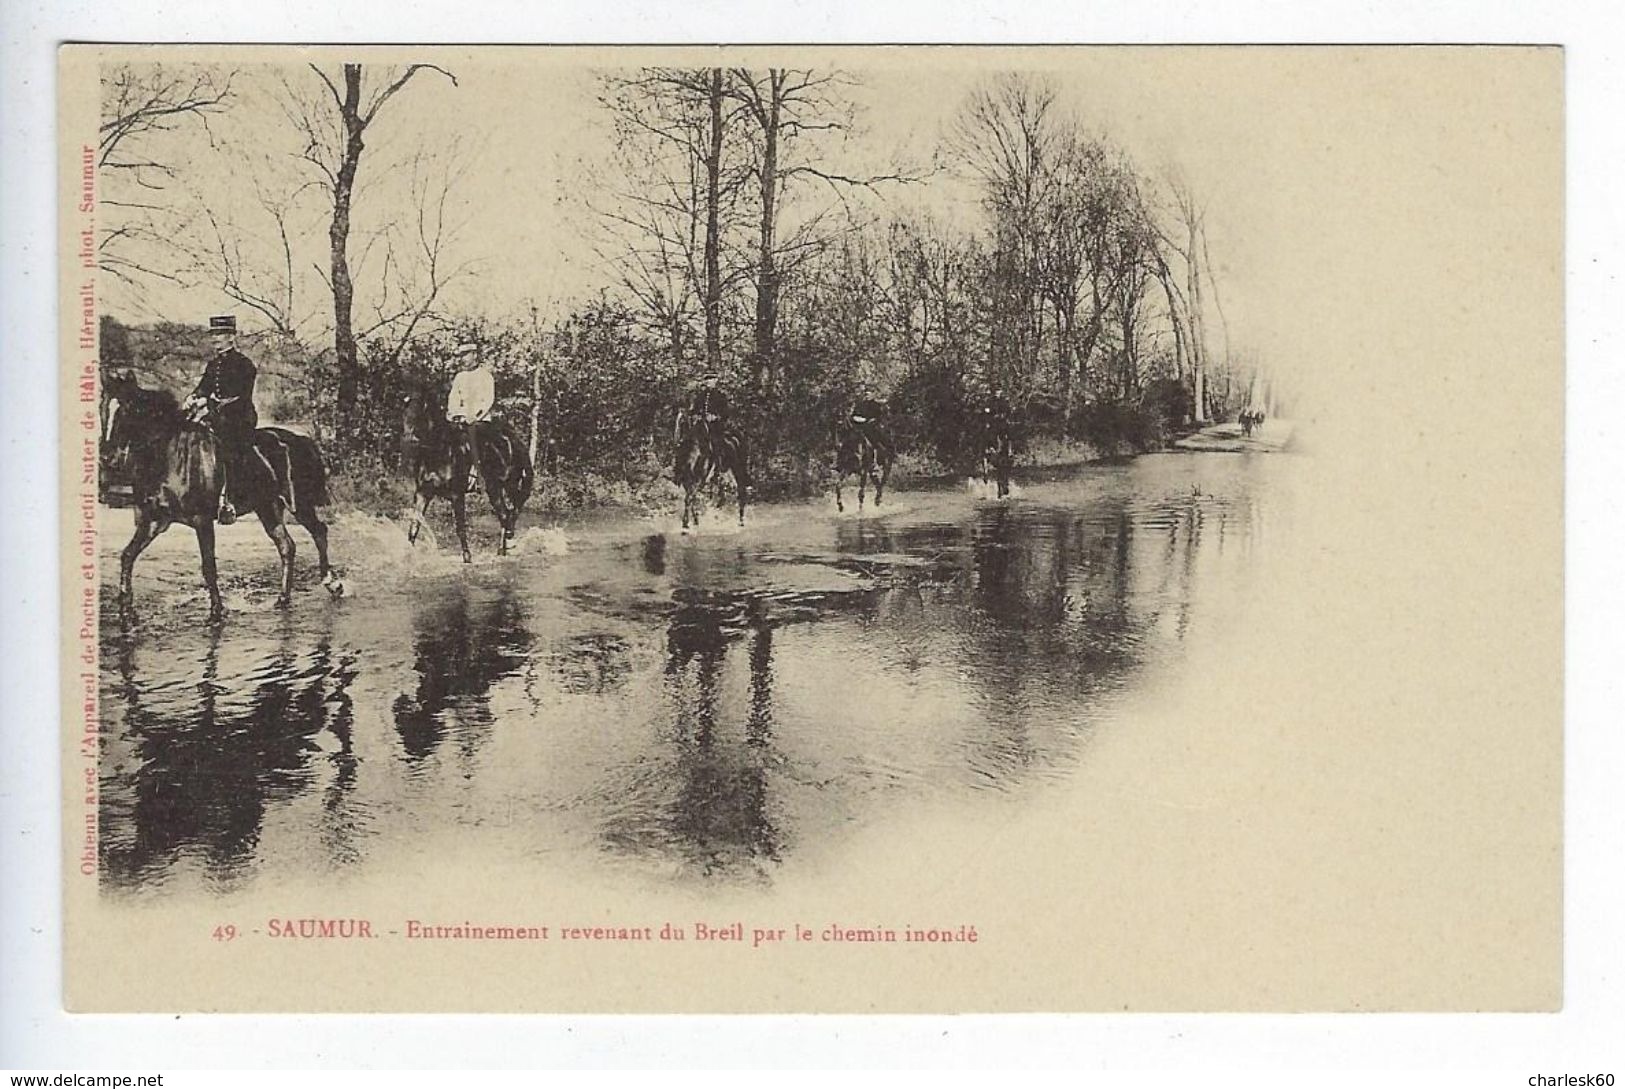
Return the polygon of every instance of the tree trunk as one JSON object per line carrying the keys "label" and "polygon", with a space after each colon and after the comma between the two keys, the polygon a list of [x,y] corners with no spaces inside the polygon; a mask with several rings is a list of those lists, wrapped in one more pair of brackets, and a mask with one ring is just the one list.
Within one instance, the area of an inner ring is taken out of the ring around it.
{"label": "tree trunk", "polygon": [[334,301],[335,347],[337,378],[336,432],[352,435],[359,387],[358,351],[353,331],[352,316],[354,289],[347,262],[347,243],[354,183],[363,147],[362,133],[365,123],[359,114],[361,65],[347,63],[343,68],[345,89],[340,109],[346,136],[344,151],[335,181],[333,214],[330,226],[331,283]]}
{"label": "tree trunk", "polygon": [[1058,368],[1058,383],[1063,426],[1069,424],[1072,416],[1072,394],[1073,360],[1072,355],[1075,315],[1075,307],[1071,305],[1057,306]]}
{"label": "tree trunk", "polygon": [[1124,403],[1131,402],[1138,387],[1138,361],[1136,357],[1135,346],[1136,335],[1135,328],[1136,323],[1132,310],[1125,306],[1121,314],[1120,322],[1123,341],[1123,360],[1122,399]]}
{"label": "tree trunk", "polygon": [[1195,363],[1194,348],[1187,344],[1185,333],[1186,324],[1181,317],[1179,301],[1171,281],[1171,272],[1163,265],[1159,278],[1163,286],[1168,306],[1171,327],[1174,335],[1176,380],[1183,384],[1186,374],[1186,361],[1190,359],[1190,368],[1192,372],[1192,421],[1199,423],[1205,418],[1200,403],[1203,396],[1203,384],[1199,367]]}
{"label": "tree trunk", "polygon": [[540,471],[541,467],[538,461],[540,449],[540,405],[542,366],[544,355],[540,340],[537,334],[537,310],[535,306],[530,306],[531,328],[531,349],[533,353],[532,370],[532,397],[529,416],[530,428],[528,448],[528,457],[533,470]]}
{"label": "tree trunk", "polygon": [[1097,286],[1094,292],[1094,307],[1079,339],[1078,350],[1075,357],[1078,373],[1078,383],[1084,402],[1088,404],[1089,392],[1089,362],[1093,355],[1095,347],[1103,330],[1106,316]]}
{"label": "tree trunk", "polygon": [[763,152],[760,170],[760,193],[761,211],[753,373],[753,384],[758,393],[763,392],[764,380],[772,368],[775,349],[778,290],[778,274],[774,255],[777,186],[777,158],[782,72],[769,71],[770,99],[767,116],[763,119]]}
{"label": "tree trunk", "polygon": [[1190,255],[1187,259],[1190,318],[1190,342],[1188,349],[1192,374],[1194,423],[1200,425],[1206,423],[1208,416],[1205,403],[1205,335],[1202,313],[1200,272],[1196,261],[1198,227],[1193,223],[1190,228]]}
{"label": "tree trunk", "polygon": [[532,401],[530,411],[530,432],[528,454],[529,460],[533,468],[539,471],[541,467],[538,460],[540,449],[540,424],[541,378],[542,370],[540,353],[533,364],[532,379]]}
{"label": "tree trunk", "polygon": [[708,90],[710,130],[708,147],[705,158],[706,182],[706,231],[704,247],[705,275],[705,343],[707,366],[714,374],[721,371],[721,351],[720,340],[722,289],[720,266],[720,198],[723,133],[722,125],[723,75],[721,68],[712,68]]}

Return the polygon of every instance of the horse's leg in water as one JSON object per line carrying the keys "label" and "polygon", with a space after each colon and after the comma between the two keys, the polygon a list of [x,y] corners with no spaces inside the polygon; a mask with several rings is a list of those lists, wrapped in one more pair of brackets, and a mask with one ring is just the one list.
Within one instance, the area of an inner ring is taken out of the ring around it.
{"label": "horse's leg in water", "polygon": [[486,474],[485,481],[487,494],[500,528],[498,551],[499,556],[506,556],[508,552],[508,543],[513,534],[513,514],[508,498],[506,482],[495,478],[494,474]]}
{"label": "horse's leg in water", "polygon": [[872,452],[865,443],[859,453],[857,474],[858,478],[858,490],[859,512],[862,513],[864,507],[866,487],[872,466]]}
{"label": "horse's leg in water", "polygon": [[891,466],[891,460],[889,456],[882,454],[877,457],[877,475],[875,489],[874,501],[877,508],[881,505],[884,488],[888,480]]}
{"label": "horse's leg in water", "polygon": [[732,470],[738,495],[738,524],[742,527],[745,523],[745,516],[749,479],[746,450],[742,441],[734,449]]}
{"label": "horse's leg in water", "polygon": [[134,534],[121,553],[120,572],[120,587],[118,601],[121,618],[127,623],[134,619],[132,577],[132,569],[137,558],[168,525],[146,507],[138,507]]}
{"label": "horse's leg in water", "polygon": [[684,491],[682,515],[682,528],[686,531],[692,526],[697,527],[699,518],[697,500],[697,493],[703,485],[704,475],[699,455],[694,449],[686,448],[679,452],[677,465],[680,482]]}
{"label": "horse's leg in water", "polygon": [[219,588],[216,555],[215,525],[211,516],[200,516],[193,523],[196,533],[200,556],[202,572],[210,603],[208,618],[211,623],[220,622],[225,616]]}
{"label": "horse's leg in water", "polygon": [[414,515],[409,526],[408,533],[409,545],[414,545],[421,529],[425,524],[428,510],[434,497],[429,492],[420,490],[418,494],[418,505],[414,511]]}
{"label": "horse's leg in water", "polygon": [[317,550],[319,562],[319,576],[323,585],[335,597],[342,595],[344,588],[330,564],[328,549],[328,528],[325,523],[314,511],[296,514],[300,523],[310,535]]}
{"label": "horse's leg in water", "polygon": [[463,563],[471,563],[471,555],[468,543],[466,515],[466,486],[455,490],[451,498],[453,508],[454,522],[461,549]]}
{"label": "horse's leg in water", "polygon": [[835,477],[834,487],[836,504],[838,512],[844,512],[844,507],[842,495],[842,487],[844,480],[844,475],[839,464],[837,464],[834,469]]}
{"label": "horse's leg in water", "polygon": [[276,603],[279,608],[290,607],[293,576],[293,567],[296,550],[295,542],[280,517],[279,503],[270,508],[258,512],[263,527],[277,549],[280,562],[280,590]]}

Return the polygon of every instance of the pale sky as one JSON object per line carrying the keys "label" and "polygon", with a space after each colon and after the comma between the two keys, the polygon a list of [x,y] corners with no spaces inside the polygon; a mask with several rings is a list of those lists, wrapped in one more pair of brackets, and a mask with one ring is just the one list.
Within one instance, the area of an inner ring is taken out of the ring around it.
{"label": "pale sky", "polygon": [[[1533,51],[1384,50],[1098,48],[1013,54],[987,49],[873,49],[855,55],[826,47],[797,54],[792,63],[843,69],[857,78],[860,132],[834,152],[855,170],[881,171],[898,161],[927,164],[968,91],[986,74],[1015,66],[1045,73],[1059,87],[1061,107],[1123,146],[1148,175],[1176,166],[1207,205],[1210,250],[1231,342],[1286,366],[1335,335],[1360,337],[1433,293],[1450,273],[1500,241],[1515,248],[1530,239],[1505,237],[1505,228],[1547,229],[1538,201],[1505,223],[1502,213],[1561,169],[1561,97],[1531,101],[1530,88],[1561,68]],[[358,232],[383,210],[404,206],[405,172],[386,169],[415,144],[438,149],[458,141],[471,155],[460,188],[458,256],[478,261],[479,271],[446,297],[448,309],[497,317],[520,315],[535,300],[544,315],[594,293],[606,280],[584,237],[578,164],[601,162],[609,139],[585,55],[578,53],[474,50],[436,59],[457,73],[459,86],[423,71],[386,107],[369,139],[357,203]],[[290,128],[261,94],[214,126],[220,142],[244,141],[288,158]],[[924,206],[970,218],[977,212],[962,183],[941,176],[886,198],[897,211]],[[207,290],[193,295],[155,293],[153,301],[167,319],[197,321],[229,304]],[[252,204],[252,182],[214,169],[196,173],[204,189]],[[325,261],[325,226],[313,204],[301,261],[312,270]],[[753,68],[786,59],[764,47],[748,55]],[[297,59],[284,70],[295,82],[315,80]],[[263,86],[270,69],[261,66],[247,86]],[[200,142],[196,161],[212,161]],[[305,290],[315,310],[321,292]]]}

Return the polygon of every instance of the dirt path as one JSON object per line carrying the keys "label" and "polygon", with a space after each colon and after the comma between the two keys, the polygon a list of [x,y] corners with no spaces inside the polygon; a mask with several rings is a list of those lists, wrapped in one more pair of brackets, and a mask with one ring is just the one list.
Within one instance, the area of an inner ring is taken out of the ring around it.
{"label": "dirt path", "polygon": [[1294,425],[1290,420],[1269,419],[1249,436],[1245,434],[1240,423],[1234,422],[1216,424],[1177,441],[1175,447],[1183,450],[1205,452],[1277,452],[1286,448],[1293,435]]}

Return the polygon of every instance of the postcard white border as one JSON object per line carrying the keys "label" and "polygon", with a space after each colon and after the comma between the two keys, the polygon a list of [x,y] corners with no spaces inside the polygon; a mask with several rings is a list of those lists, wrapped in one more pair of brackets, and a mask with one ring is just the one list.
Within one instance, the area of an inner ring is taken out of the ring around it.
{"label": "postcard white border", "polygon": [[[1530,4],[1356,2],[1290,6],[1263,1],[1171,4],[1155,14],[1136,2],[927,3],[800,5],[730,2],[550,5],[544,22],[523,2],[490,4],[473,20],[463,5],[290,3],[224,6],[210,0],[174,0],[160,5],[15,0],[5,6],[0,189],[5,225],[0,262],[0,444],[0,694],[6,755],[0,762],[0,964],[6,965],[0,1067],[104,1068],[264,1065],[701,1065],[776,1065],[797,1061],[873,1065],[1085,1064],[1090,1066],[1495,1067],[1530,1071],[1589,1067],[1625,1014],[1620,857],[1622,751],[1618,618],[1625,614],[1625,581],[1617,576],[1625,463],[1616,406],[1625,405],[1625,342],[1617,315],[1625,267],[1625,213],[1617,200],[1625,150],[1616,104],[1625,100],[1625,41],[1616,7],[1597,0],[1554,13]],[[905,1017],[731,1018],[433,1017],[338,1017],[67,1016],[61,1010],[57,685],[57,668],[56,309],[55,45],[65,40],[311,42],[986,41],[1556,42],[1568,46],[1568,225],[1567,854],[1566,1010],[1557,1015]]]}

